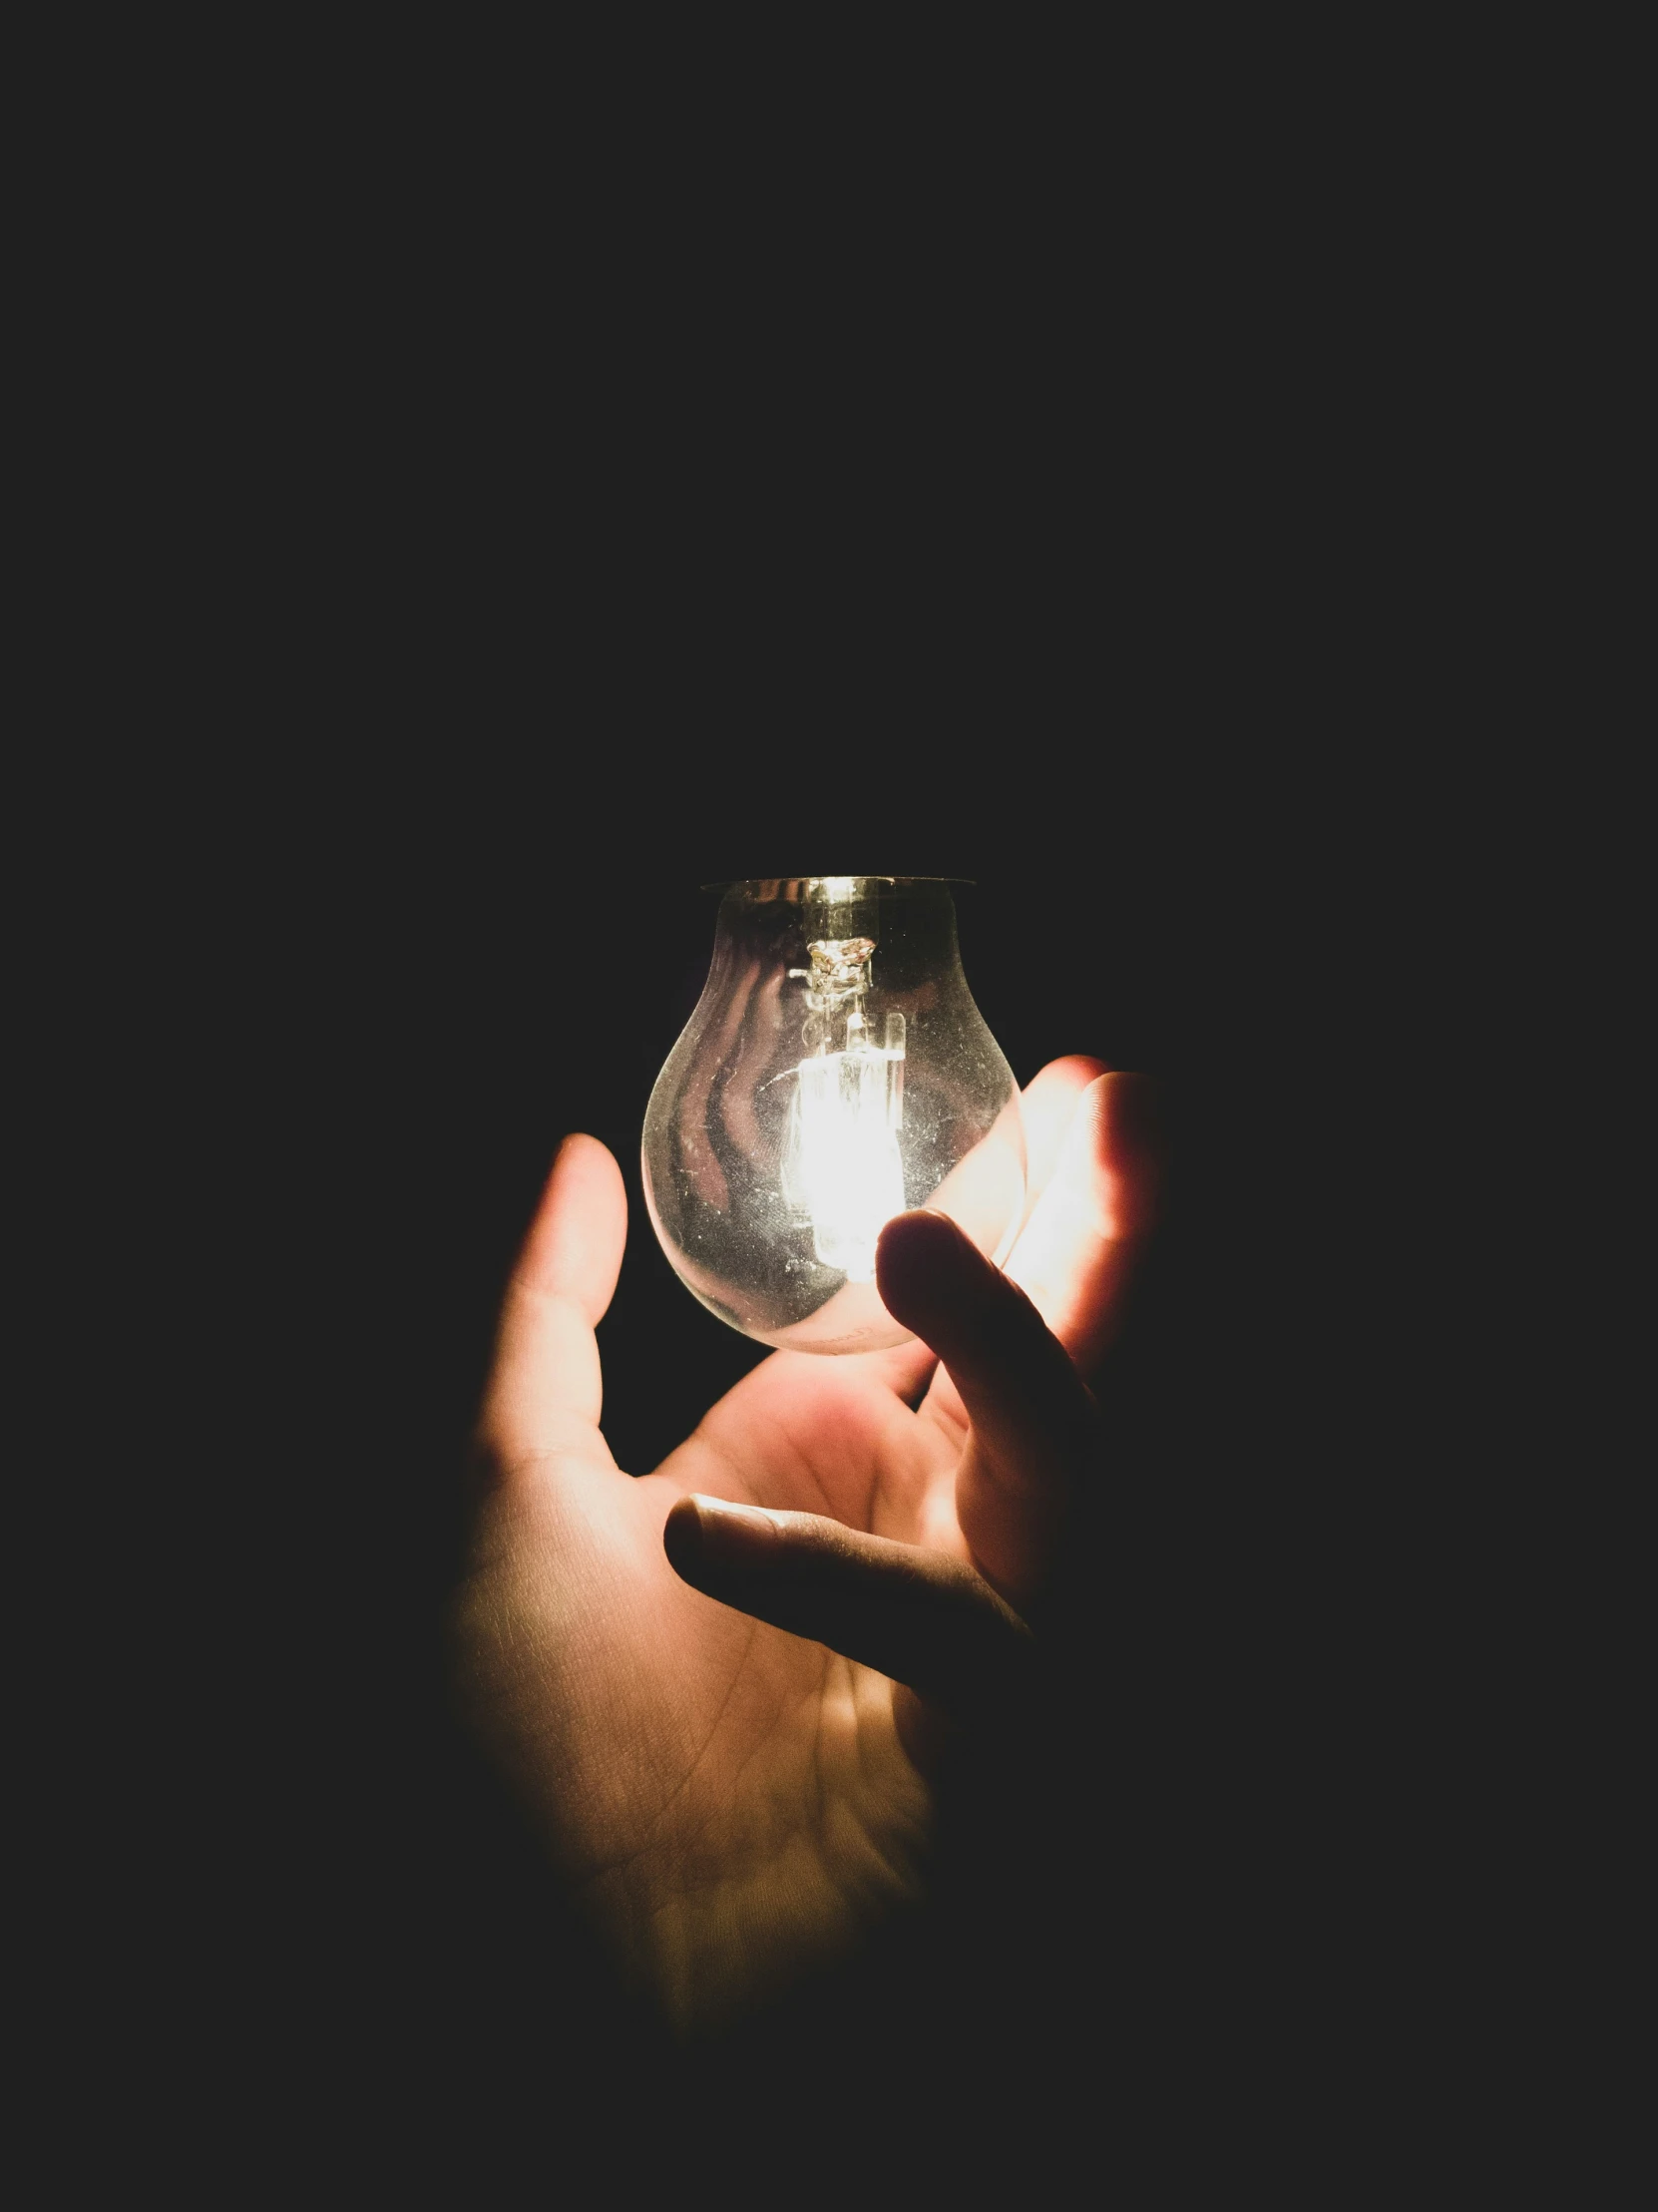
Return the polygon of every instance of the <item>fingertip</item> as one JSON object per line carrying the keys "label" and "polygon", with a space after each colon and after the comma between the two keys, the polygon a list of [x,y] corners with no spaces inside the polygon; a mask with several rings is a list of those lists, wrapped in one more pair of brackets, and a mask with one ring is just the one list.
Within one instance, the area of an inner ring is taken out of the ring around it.
{"label": "fingertip", "polygon": [[549,1177],[550,1184],[557,1178],[578,1175],[603,1187],[614,1183],[624,1190],[620,1166],[609,1146],[596,1136],[582,1131],[569,1131],[561,1138],[555,1150]]}
{"label": "fingertip", "polygon": [[930,1344],[947,1315],[956,1316],[991,1297],[1003,1277],[961,1226],[929,1206],[889,1220],[876,1246],[876,1288],[889,1315]]}
{"label": "fingertip", "polygon": [[956,1284],[987,1264],[959,1225],[942,1211],[922,1207],[896,1216],[885,1225],[878,1239],[876,1257],[877,1290],[891,1315],[913,1329],[930,1312],[938,1290],[945,1284]]}
{"label": "fingertip", "polygon": [[776,1517],[762,1508],[740,1505],[707,1495],[691,1493],[676,1500],[663,1525],[663,1548],[671,1565],[683,1578],[701,1586],[711,1569],[762,1564],[775,1559],[780,1528]]}
{"label": "fingertip", "polygon": [[1044,1065],[1027,1088],[1026,1097],[1050,1089],[1068,1090],[1073,1094],[1082,1090],[1099,1077],[1110,1072],[1110,1063],[1090,1055],[1074,1054],[1062,1056]]}
{"label": "fingertip", "polygon": [[517,1269],[519,1279],[533,1291],[571,1294],[595,1324],[603,1317],[615,1288],[626,1236],[627,1208],[625,1185],[616,1156],[598,1137],[576,1130],[561,1138]]}
{"label": "fingertip", "polygon": [[943,1248],[964,1235],[952,1216],[939,1207],[924,1206],[910,1209],[889,1219],[883,1227],[878,1238],[878,1263],[881,1250],[893,1253],[907,1249]]}
{"label": "fingertip", "polygon": [[663,1549],[671,1565],[682,1578],[689,1579],[702,1557],[701,1525],[695,1497],[685,1496],[674,1501],[664,1523],[662,1535]]}

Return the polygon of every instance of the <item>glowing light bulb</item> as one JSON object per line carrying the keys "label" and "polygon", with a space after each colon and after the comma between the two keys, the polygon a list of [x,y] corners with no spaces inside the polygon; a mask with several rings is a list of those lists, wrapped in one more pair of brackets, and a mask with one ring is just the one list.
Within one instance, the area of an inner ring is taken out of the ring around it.
{"label": "glowing light bulb", "polygon": [[873,1274],[880,1228],[905,1207],[932,1205],[952,1215],[984,1250],[1000,1261],[1018,1229],[1025,1198],[1025,1149],[1015,1078],[972,999],[962,972],[949,884],[929,879],[869,876],[769,879],[729,885],[721,898],[711,972],[699,1003],[654,1086],[643,1128],[643,1181],[652,1222],[671,1265],[697,1298],[732,1326],[765,1343],[827,1353],[874,1350],[908,1337],[881,1305]]}

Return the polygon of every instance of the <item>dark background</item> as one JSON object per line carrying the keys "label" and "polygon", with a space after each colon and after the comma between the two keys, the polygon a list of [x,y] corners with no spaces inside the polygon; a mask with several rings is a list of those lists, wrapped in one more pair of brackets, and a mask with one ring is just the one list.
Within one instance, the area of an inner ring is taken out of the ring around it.
{"label": "dark background", "polygon": [[[1374,1673],[1400,1661],[1366,1645],[1384,1492],[1377,1428],[1345,1382],[1375,1294],[1331,1264],[1351,1230],[1351,1076],[1323,1014],[1353,955],[1317,941],[1336,909],[1315,865],[1285,850],[1270,780],[1123,707],[1084,661],[1068,732],[948,683],[918,729],[848,714],[835,741],[782,726],[733,737],[706,702],[663,688],[650,728],[590,721],[562,678],[533,664],[519,678],[549,734],[509,764],[485,766],[423,701],[408,702],[408,758],[446,763],[411,808],[412,764],[365,789],[319,915],[296,898],[271,953],[293,1026],[270,1037],[269,1080],[290,1100],[268,1188],[281,1296],[264,1362],[283,1452],[267,1497],[296,1562],[269,1639],[280,1745],[256,1861],[279,1835],[268,2002],[293,2023],[299,2076],[403,2145],[454,2140],[532,2161],[539,2129],[613,2145],[628,2135],[641,2079],[671,2164],[676,2097],[693,2110],[735,2076],[774,2114],[846,2062],[898,2082],[974,2160],[1105,2124],[1154,2138],[1194,2095],[1273,2135],[1312,2082],[1347,2111],[1399,1963],[1381,1958],[1409,1914],[1396,1867],[1378,1888],[1374,1858],[1401,1813]],[[1022,1082],[1069,1049],[1160,1075],[1172,1153],[1168,1231],[1109,1394],[1113,1437],[1078,1552],[1092,1562],[1070,1622],[1069,1682],[1043,1738],[1012,1748],[929,1920],[897,1954],[711,2056],[659,2052],[562,1918],[519,1817],[446,1718],[440,1615],[463,1540],[460,1473],[499,1292],[560,1134],[579,1126],[611,1144],[629,1184],[629,1248],[602,1337],[609,1436],[623,1466],[647,1471],[759,1355],[680,1288],[651,1237],[638,1192],[637,1135],[650,1084],[701,988],[719,876],[822,866],[847,864],[974,876],[958,901],[967,976]],[[998,2022],[994,2143],[973,2107],[984,2023]],[[886,2097],[855,2131],[916,2142]],[[1032,620],[1011,592],[986,624]]]}
{"label": "dark background", "polygon": [[[1465,553],[1481,422],[1457,333],[1475,286],[1405,162],[1343,171],[1347,75],[1290,157],[1214,52],[1170,67],[1119,54],[1099,103],[947,96],[923,69],[857,147],[764,103],[727,139],[682,112],[669,57],[527,65],[506,56],[340,57],[311,75],[305,125],[262,130],[226,193],[238,123],[225,109],[208,169],[181,166],[182,223],[106,218],[133,306],[114,326],[157,330],[165,405],[129,397],[115,443],[144,482],[105,556],[149,577],[130,667],[202,745],[131,769],[189,857],[152,884],[205,1069],[182,1137],[211,1191],[189,1358],[234,1467],[235,1505],[207,1512],[207,1587],[261,1689],[208,1704],[190,1758],[239,1781],[207,1825],[207,2037],[250,2158],[342,2133],[375,2171],[456,2145],[474,2162],[706,2157],[709,2108],[740,2083],[749,2127],[958,2147],[1013,2173],[1080,2137],[1127,2162],[1251,2139],[1313,2157],[1315,2109],[1354,2153],[1384,2112],[1429,2116],[1457,2093],[1478,1944],[1443,1937],[1476,1887],[1453,1839],[1483,1737],[1446,1712],[1451,1588],[1480,1516],[1430,1401],[1465,1222],[1434,1232],[1420,1168],[1454,996],[1416,988],[1463,805],[1451,747],[1469,692],[1444,657],[1474,602]],[[1021,1082],[1068,1050],[1160,1076],[1171,1154],[1167,1232],[1109,1391],[1110,1451],[1079,1550],[1099,1585],[1074,1618],[1061,1709],[1017,1755],[912,1947],[711,2059],[663,2052],[563,1921],[516,1815],[447,1720],[440,1618],[464,1541],[459,1474],[503,1279],[563,1132],[601,1135],[629,1179],[629,1250],[602,1337],[609,1434],[623,1466],[646,1471],[757,1355],[674,1283],[638,1205],[636,1138],[649,1088],[701,986],[721,878],[848,868],[958,876],[965,971]],[[876,2083],[826,2120],[822,2082]]]}

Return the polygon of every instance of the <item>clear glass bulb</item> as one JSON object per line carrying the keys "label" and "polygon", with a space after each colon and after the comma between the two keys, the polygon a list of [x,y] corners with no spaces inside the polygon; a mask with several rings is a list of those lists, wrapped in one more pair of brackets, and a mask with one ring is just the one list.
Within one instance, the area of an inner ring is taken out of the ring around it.
{"label": "clear glass bulb", "polygon": [[864,876],[764,879],[726,886],[718,912],[712,965],[701,999],[653,1087],[642,1133],[643,1186],[653,1225],[674,1271],[702,1303],[737,1330],[766,1344],[821,1353],[861,1352],[904,1343],[909,1335],[883,1308],[874,1281],[875,1244],[883,1223],[906,1208],[928,1205],[948,1213],[998,1263],[1005,1257],[1023,1216],[1027,1157],[1015,1078],[972,998],[962,971],[951,888],[944,880]]}

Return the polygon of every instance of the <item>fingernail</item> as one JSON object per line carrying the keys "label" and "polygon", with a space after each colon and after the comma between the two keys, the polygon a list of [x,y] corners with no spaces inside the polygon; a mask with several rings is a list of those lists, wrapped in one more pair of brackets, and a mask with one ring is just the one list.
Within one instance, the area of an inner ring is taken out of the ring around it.
{"label": "fingernail", "polygon": [[688,1502],[695,1510],[702,1556],[714,1563],[746,1565],[770,1554],[780,1533],[774,1517],[763,1509],[741,1505],[699,1494],[692,1494]]}

